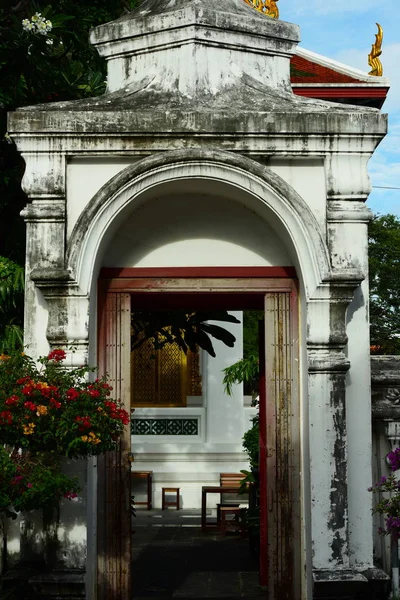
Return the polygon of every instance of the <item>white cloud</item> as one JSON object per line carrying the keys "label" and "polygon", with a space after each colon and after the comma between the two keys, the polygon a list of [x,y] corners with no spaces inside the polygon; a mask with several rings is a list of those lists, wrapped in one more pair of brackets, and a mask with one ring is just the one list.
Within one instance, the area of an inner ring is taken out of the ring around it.
{"label": "white cloud", "polygon": [[295,1],[292,6],[290,0],[285,5],[285,12],[294,16],[303,14],[316,15],[336,14],[353,12],[362,13],[366,12],[370,9],[376,8],[376,0],[337,0],[333,1],[325,0],[309,0],[306,2],[300,2],[301,6],[299,6],[299,0]]}

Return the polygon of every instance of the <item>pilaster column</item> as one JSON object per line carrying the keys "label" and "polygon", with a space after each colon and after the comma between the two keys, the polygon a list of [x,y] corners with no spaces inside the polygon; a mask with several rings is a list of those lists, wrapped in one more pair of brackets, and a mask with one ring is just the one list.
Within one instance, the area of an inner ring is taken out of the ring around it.
{"label": "pilaster column", "polygon": [[308,377],[310,412],[310,452],[312,515],[313,565],[315,569],[340,569],[349,567],[348,544],[347,436],[345,398],[345,378],[349,365],[343,353],[329,347],[317,347],[309,341],[308,352],[309,373]]}
{"label": "pilaster column", "polygon": [[46,304],[40,291],[36,286],[30,275],[33,270],[59,270],[64,268],[65,256],[65,233],[66,211],[65,184],[65,156],[58,152],[52,153],[40,152],[40,141],[35,141],[30,140],[23,155],[26,162],[26,169],[22,182],[23,188],[30,198],[30,202],[21,213],[26,222],[27,232],[26,265],[25,310],[25,323],[24,340],[30,354],[34,356],[46,353],[48,347],[45,334],[47,316],[46,311]]}
{"label": "pilaster column", "polygon": [[311,507],[313,550],[313,569],[334,571],[349,569],[348,497],[347,446],[346,395],[346,374],[350,365],[343,351],[347,341],[346,332],[346,310],[353,294],[355,284],[343,281],[335,285],[331,284],[324,289],[323,298],[313,300],[308,303],[308,338],[307,342],[308,362],[308,384],[310,435]]}
{"label": "pilaster column", "polygon": [[367,169],[367,155],[355,152],[340,156],[331,156],[327,170],[330,174],[327,198],[327,238],[333,274],[336,278],[344,272],[348,278],[358,279],[360,283],[349,305],[346,316],[346,323],[348,342],[345,351],[351,366],[346,377],[346,415],[348,436],[347,455],[349,488],[348,493],[349,540],[349,553],[351,566],[356,569],[370,568],[373,564],[372,517],[369,503],[366,499],[366,490],[371,484],[371,459],[372,445],[370,411],[369,319],[368,312],[369,293],[368,286],[368,223],[372,217],[372,213],[365,205],[370,189],[370,184]]}

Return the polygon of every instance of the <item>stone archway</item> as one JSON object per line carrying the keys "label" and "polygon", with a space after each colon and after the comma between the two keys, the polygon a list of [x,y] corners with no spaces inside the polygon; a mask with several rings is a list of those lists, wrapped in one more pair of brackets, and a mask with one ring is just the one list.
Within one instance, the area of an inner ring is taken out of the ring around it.
{"label": "stone archway", "polygon": [[[125,269],[121,274],[107,268],[100,282],[100,364],[111,373],[111,381],[121,392],[128,390],[129,368],[127,364],[129,350],[126,335],[129,330],[129,294],[140,292],[150,294],[202,293],[210,296],[210,307],[214,294],[259,295],[265,308],[266,374],[267,406],[260,413],[265,422],[261,429],[267,432],[265,452],[261,458],[261,480],[265,485],[260,494],[262,522],[269,521],[267,543],[262,558],[266,561],[265,570],[269,600],[300,600],[304,593],[302,577],[304,558],[301,551],[300,446],[300,427],[298,379],[298,360],[297,285],[289,276],[284,279],[276,277],[279,271],[284,275],[285,269],[268,268],[222,269],[197,268],[195,276],[190,269],[161,269],[157,278],[156,269]],[[119,449],[102,462],[99,483],[99,506],[100,516],[98,536],[100,541],[98,598],[110,600],[126,598],[131,594],[130,567],[130,552],[129,507],[126,501],[128,464],[129,440],[128,436]]]}
{"label": "stone archway", "polygon": [[[329,565],[330,572],[338,569],[338,580],[343,569],[350,566],[347,515],[346,451],[347,443],[345,408],[346,387],[345,378],[349,365],[343,351],[346,344],[346,310],[363,276],[359,269],[331,268],[325,235],[308,205],[291,187],[269,169],[252,160],[226,152],[210,151],[176,151],[144,159],[125,169],[106,184],[85,208],[75,225],[68,243],[66,269],[47,272],[33,271],[31,277],[43,292],[47,301],[49,313],[47,336],[51,344],[79,339],[81,351],[72,359],[80,361],[89,348],[92,363],[96,363],[95,340],[96,281],[102,258],[113,233],[132,208],[147,201],[174,181],[184,186],[191,181],[200,186],[206,182],[212,182],[222,186],[236,202],[239,198],[261,218],[271,222],[285,242],[300,280],[302,351],[300,355],[303,366],[308,361],[308,376],[301,379],[303,417],[303,440],[310,440],[311,455],[317,457],[322,447],[328,469],[319,469],[319,463],[311,462],[308,444],[303,446],[303,508],[306,522],[304,533],[307,552],[307,595],[311,594],[311,563],[318,571]],[[88,312],[91,325],[90,344],[86,325]],[[341,485],[330,489],[340,471]],[[311,531],[319,533],[315,538],[312,557]],[[334,463],[329,462],[331,455],[335,457]]]}

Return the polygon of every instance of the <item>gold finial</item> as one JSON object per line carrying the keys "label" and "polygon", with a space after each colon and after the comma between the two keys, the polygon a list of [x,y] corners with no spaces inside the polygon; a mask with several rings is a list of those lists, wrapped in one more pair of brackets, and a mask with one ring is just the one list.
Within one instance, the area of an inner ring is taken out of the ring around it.
{"label": "gold finial", "polygon": [[272,18],[279,19],[279,10],[276,4],[278,0],[245,0],[245,2],[254,8],[258,11]]}
{"label": "gold finial", "polygon": [[372,45],[371,52],[368,57],[368,64],[372,69],[369,75],[376,76],[383,76],[383,67],[379,57],[382,53],[383,30],[380,24],[376,23],[378,28],[378,34],[375,35],[376,39],[375,43]]}

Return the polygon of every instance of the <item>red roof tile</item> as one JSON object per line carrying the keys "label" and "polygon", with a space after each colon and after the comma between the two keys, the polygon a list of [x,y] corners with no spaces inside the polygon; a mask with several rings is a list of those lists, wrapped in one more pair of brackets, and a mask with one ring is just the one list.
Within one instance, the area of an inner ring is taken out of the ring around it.
{"label": "red roof tile", "polygon": [[317,84],[346,83],[366,83],[358,79],[345,75],[327,67],[318,64],[301,57],[294,55],[291,60],[291,80],[292,84],[308,83],[309,84]]}

